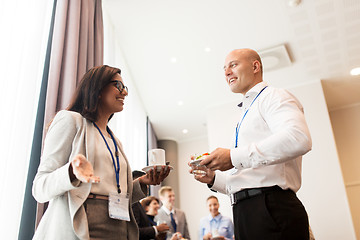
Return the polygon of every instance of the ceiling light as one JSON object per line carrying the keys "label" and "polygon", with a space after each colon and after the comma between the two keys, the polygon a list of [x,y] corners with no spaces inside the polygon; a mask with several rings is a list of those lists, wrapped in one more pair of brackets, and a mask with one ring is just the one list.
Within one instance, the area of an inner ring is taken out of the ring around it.
{"label": "ceiling light", "polygon": [[208,47],[207,47],[203,50],[206,52],[210,52],[212,50]]}
{"label": "ceiling light", "polygon": [[172,59],[171,57],[171,62],[173,63],[177,62],[177,60],[174,56]]}
{"label": "ceiling light", "polygon": [[267,72],[272,70],[276,70],[282,68],[287,67],[291,65],[291,60],[286,47],[283,43],[282,45],[281,45],[263,50],[261,50],[258,52],[262,60],[262,64],[265,71]]}
{"label": "ceiling light", "polygon": [[353,68],[350,72],[350,74],[354,76],[359,75],[360,75],[360,67],[356,67],[358,68]]}
{"label": "ceiling light", "polygon": [[178,106],[182,106],[184,104],[183,101],[178,101],[177,104]]}
{"label": "ceiling light", "polygon": [[187,129],[183,129],[182,131],[185,135],[186,133],[187,135],[188,131]]}

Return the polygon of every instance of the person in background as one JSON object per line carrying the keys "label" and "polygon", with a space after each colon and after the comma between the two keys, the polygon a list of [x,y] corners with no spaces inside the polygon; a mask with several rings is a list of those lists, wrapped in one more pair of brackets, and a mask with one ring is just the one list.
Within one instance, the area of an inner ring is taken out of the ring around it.
{"label": "person in background", "polygon": [[[145,211],[141,203],[139,202],[135,202],[132,206],[133,213],[136,221],[139,228],[139,239],[141,240],[156,239],[165,239],[166,237],[166,232],[169,228],[166,224],[162,224],[158,226],[155,225],[157,225],[153,220],[153,216],[151,221],[149,217]],[[146,173],[142,171],[135,170],[132,172],[133,178],[134,179],[136,179],[146,174]],[[149,198],[148,197],[142,200],[143,201],[144,201]],[[157,209],[159,208],[159,204],[157,204]],[[159,203],[159,201],[157,198],[157,202]],[[155,216],[157,214],[157,210],[156,209],[156,213]]]}
{"label": "person in background", "polygon": [[215,238],[219,240],[229,239],[227,240],[233,239],[234,233],[234,229],[233,224],[230,218],[222,215],[219,211],[220,206],[217,197],[213,196],[209,196],[206,202],[210,213],[209,216],[204,217],[200,220],[199,239],[202,240],[210,240]]}
{"label": "person in background", "polygon": [[41,203],[50,201],[48,208],[41,220],[33,239],[64,239],[68,240],[77,239],[123,239],[138,240],[138,229],[130,205],[146,196],[148,184],[158,185],[169,174],[169,170],[165,171],[165,167],[158,173],[155,168],[150,170],[149,173],[133,181],[129,164],[121,144],[109,127],[108,123],[114,113],[123,111],[128,89],[124,84],[118,68],[102,65],[91,69],[86,72],[79,84],[67,109],[58,112],[50,124],[45,140],[40,164],[33,182],[32,192],[35,199]]}
{"label": "person in background", "polygon": [[257,239],[298,240],[309,239],[309,224],[306,210],[296,195],[301,185],[301,174],[302,156],[311,150],[312,144],[310,134],[305,119],[302,105],[292,94],[285,90],[272,87],[263,82],[261,58],[256,51],[249,49],[238,49],[230,52],[225,59],[224,70],[226,81],[232,92],[242,94],[243,98],[239,106],[239,121],[234,130],[234,139],[232,148],[217,148],[199,163],[208,167],[206,175],[194,175],[195,179],[206,184],[213,190],[229,195],[232,204],[235,236],[237,240]]}
{"label": "person in background", "polygon": [[[166,232],[169,231],[169,226],[165,223],[158,224],[154,221],[154,217],[158,214],[158,210],[160,207],[159,203],[160,203],[159,199],[153,196],[149,196],[141,201],[141,205],[145,212],[145,216],[147,220],[143,219],[143,221],[147,223],[143,225],[152,226],[156,236],[156,239],[166,239]],[[146,239],[144,238],[139,238],[142,239]]]}
{"label": "person in background", "polygon": [[167,235],[167,239],[171,239],[174,234],[180,239],[183,238],[190,239],[190,235],[188,229],[185,213],[179,209],[175,208],[175,194],[170,186],[163,186],[159,191],[159,196],[161,201],[163,205],[158,212],[158,215],[155,217],[155,221],[164,222],[171,228]]}

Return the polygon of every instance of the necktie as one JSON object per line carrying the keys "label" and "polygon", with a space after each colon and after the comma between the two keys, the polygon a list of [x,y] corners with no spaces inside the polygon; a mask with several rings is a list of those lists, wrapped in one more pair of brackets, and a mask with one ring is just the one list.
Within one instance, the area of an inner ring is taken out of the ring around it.
{"label": "necktie", "polygon": [[174,229],[174,232],[176,232],[176,228],[177,226],[175,220],[173,216],[173,213],[170,213],[171,221],[171,223]]}

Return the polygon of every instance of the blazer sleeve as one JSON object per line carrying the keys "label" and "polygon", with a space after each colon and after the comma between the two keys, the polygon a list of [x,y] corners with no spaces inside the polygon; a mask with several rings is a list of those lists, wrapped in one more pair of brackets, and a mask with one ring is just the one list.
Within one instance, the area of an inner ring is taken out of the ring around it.
{"label": "blazer sleeve", "polygon": [[184,224],[184,229],[183,238],[190,240],[191,239],[190,236],[188,228],[188,226],[185,214],[186,213],[182,212],[182,216]]}
{"label": "blazer sleeve", "polygon": [[153,226],[149,226],[151,225],[147,218],[147,216],[143,209],[142,208],[141,204],[138,202],[137,202],[132,205],[132,207],[134,216],[139,228],[139,233],[140,239],[154,239],[155,237],[155,230]]}
{"label": "blazer sleeve", "polygon": [[184,236],[183,237],[189,240],[191,239],[190,236],[188,228],[187,221],[185,215],[184,216],[185,225],[184,228]]}
{"label": "blazer sleeve", "polygon": [[44,143],[43,152],[38,170],[33,182],[32,192],[35,199],[41,203],[46,202],[61,195],[70,190],[76,188],[70,181],[69,172],[70,157],[73,141],[77,132],[76,120],[72,116],[71,112],[67,111],[60,111],[53,120],[48,130]]}

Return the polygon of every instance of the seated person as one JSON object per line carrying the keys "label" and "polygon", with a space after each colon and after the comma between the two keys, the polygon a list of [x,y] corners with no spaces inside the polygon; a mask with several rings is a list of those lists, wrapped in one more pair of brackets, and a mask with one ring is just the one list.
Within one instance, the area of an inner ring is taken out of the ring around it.
{"label": "seated person", "polygon": [[200,240],[221,239],[233,239],[234,231],[233,223],[230,218],[222,215],[219,211],[219,203],[217,197],[213,196],[207,197],[207,206],[209,210],[210,214],[207,216],[202,218],[200,222],[200,226],[199,237]]}

